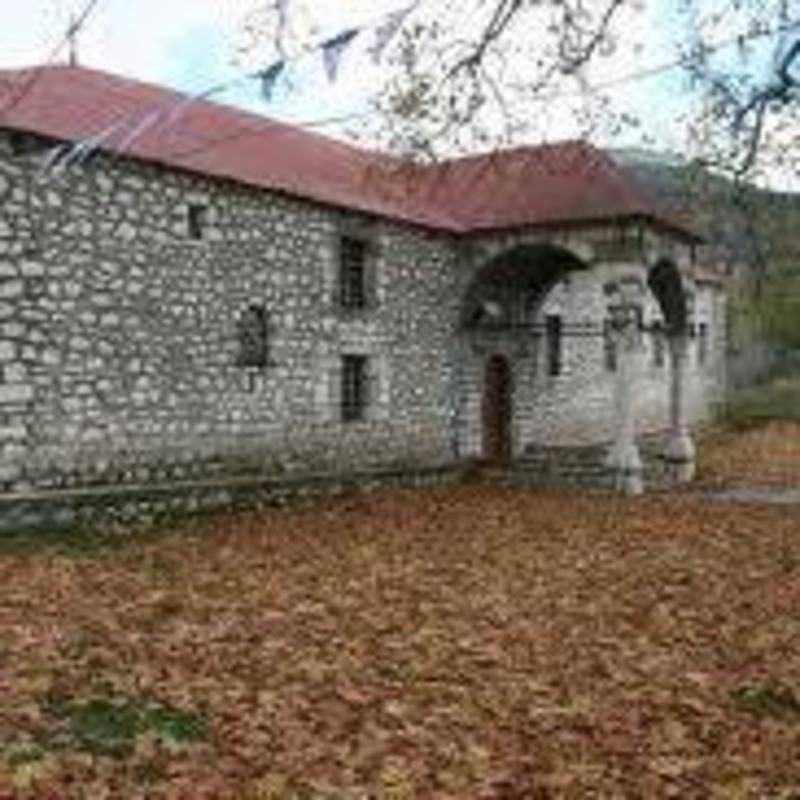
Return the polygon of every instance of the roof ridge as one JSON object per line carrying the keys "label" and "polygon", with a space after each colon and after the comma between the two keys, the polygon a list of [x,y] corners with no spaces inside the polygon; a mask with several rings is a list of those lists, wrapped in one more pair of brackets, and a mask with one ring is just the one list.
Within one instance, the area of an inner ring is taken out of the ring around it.
{"label": "roof ridge", "polygon": [[[381,150],[367,148],[268,116],[142,80],[84,66],[52,65],[0,71],[0,80],[15,76],[39,76],[23,97],[0,115],[0,126],[68,142],[85,141],[134,118],[119,140],[116,133],[101,141],[100,149],[172,168],[270,190],[311,201],[455,233],[500,228],[592,222],[645,215],[668,220],[609,152],[581,138],[517,146],[461,156],[432,164],[419,164]],[[173,102],[177,109],[187,100],[181,121],[159,114]],[[494,158],[500,166],[494,175],[488,167]],[[548,163],[548,154],[564,155]]]}
{"label": "roof ridge", "polygon": [[56,71],[95,76],[100,78],[116,80],[120,83],[120,89],[124,90],[126,84],[148,89],[162,94],[169,93],[175,95],[177,100],[193,100],[186,108],[196,110],[198,106],[216,109],[238,117],[242,120],[246,119],[255,123],[299,133],[363,155],[400,160],[396,157],[378,150],[359,146],[332,136],[310,130],[301,124],[292,124],[267,115],[209,98],[199,97],[192,93],[143,79],[83,65],[57,64],[43,64],[20,68],[0,68],[0,78],[4,75]]}

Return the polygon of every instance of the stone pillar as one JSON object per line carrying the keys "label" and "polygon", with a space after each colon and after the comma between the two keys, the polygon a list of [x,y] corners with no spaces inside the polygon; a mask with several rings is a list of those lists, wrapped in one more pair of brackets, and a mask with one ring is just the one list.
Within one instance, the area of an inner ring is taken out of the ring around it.
{"label": "stone pillar", "polygon": [[687,424],[686,413],[685,369],[688,346],[688,340],[685,334],[670,337],[671,374],[670,381],[670,432],[664,455],[671,475],[676,482],[688,482],[693,478],[695,470],[695,447]]}
{"label": "stone pillar", "polygon": [[641,289],[639,282],[632,280],[616,283],[614,291],[616,303],[610,307],[612,318],[612,333],[619,356],[615,392],[616,437],[606,458],[606,466],[613,471],[615,488],[629,495],[637,495],[643,492],[643,467],[636,440],[635,396],[642,341],[638,312]]}

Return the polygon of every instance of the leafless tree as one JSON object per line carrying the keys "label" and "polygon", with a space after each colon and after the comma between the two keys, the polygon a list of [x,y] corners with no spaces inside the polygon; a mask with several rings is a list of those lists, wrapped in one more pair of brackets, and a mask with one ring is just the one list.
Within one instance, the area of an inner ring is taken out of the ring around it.
{"label": "leafless tree", "polygon": [[[434,160],[443,153],[498,148],[520,140],[520,135],[531,123],[530,100],[567,84],[574,90],[581,85],[583,68],[592,60],[610,56],[618,39],[614,23],[624,10],[637,7],[633,0],[441,0],[436,3],[419,2],[384,54],[385,84],[376,91],[370,123],[359,129],[395,152],[419,160]],[[277,0],[275,7],[261,12],[247,22],[243,52],[250,53],[257,49],[267,58],[302,53],[318,32],[299,0]]]}

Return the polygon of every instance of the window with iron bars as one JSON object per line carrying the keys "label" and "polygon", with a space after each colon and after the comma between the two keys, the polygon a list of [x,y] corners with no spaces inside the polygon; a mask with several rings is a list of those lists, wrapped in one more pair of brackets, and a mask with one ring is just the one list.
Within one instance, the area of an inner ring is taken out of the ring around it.
{"label": "window with iron bars", "polygon": [[207,220],[207,209],[204,205],[194,204],[188,206],[187,215],[187,219],[188,235],[190,239],[197,240],[202,240]]}
{"label": "window with iron bars", "polygon": [[547,358],[548,373],[551,377],[561,375],[562,367],[562,320],[560,315],[549,315],[546,320]]}
{"label": "window with iron bars", "polygon": [[367,304],[367,266],[366,262],[367,250],[367,243],[363,240],[348,236],[343,236],[340,241],[339,262],[339,298],[341,307],[345,309],[364,309]]}
{"label": "window with iron bars", "polygon": [[344,355],[342,359],[342,380],[341,409],[343,422],[352,422],[364,420],[368,401],[368,392],[367,357],[362,355]]}
{"label": "window with iron bars", "polygon": [[253,303],[244,310],[238,322],[238,333],[239,351],[237,359],[237,366],[262,368],[269,365],[269,336],[268,313],[264,307]]}
{"label": "window with iron bars", "polygon": [[708,354],[708,327],[707,323],[699,323],[697,330],[698,330],[698,364],[702,365],[706,363]]}
{"label": "window with iron bars", "polygon": [[617,369],[617,344],[612,325],[611,319],[605,319],[603,327],[604,361],[606,370],[614,373]]}

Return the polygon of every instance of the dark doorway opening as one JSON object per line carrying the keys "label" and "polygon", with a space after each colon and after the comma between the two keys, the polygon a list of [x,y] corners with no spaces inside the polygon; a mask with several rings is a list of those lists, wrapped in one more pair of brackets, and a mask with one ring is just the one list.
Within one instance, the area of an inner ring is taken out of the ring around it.
{"label": "dark doorway opening", "polygon": [[491,356],[487,362],[483,403],[483,453],[486,460],[492,463],[501,464],[509,461],[511,454],[511,373],[508,359],[502,355],[496,354]]}

